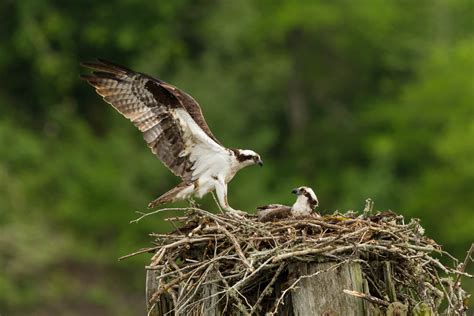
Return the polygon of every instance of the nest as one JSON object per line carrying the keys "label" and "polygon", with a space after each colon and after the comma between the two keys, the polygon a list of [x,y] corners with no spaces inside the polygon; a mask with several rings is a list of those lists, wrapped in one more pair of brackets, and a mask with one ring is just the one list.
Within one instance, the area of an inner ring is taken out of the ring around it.
{"label": "nest", "polygon": [[[434,313],[465,315],[468,294],[461,288],[461,276],[473,277],[464,272],[470,253],[461,265],[456,259],[447,253],[434,241],[426,237],[419,221],[414,219],[406,224],[403,217],[389,211],[371,215],[367,207],[362,216],[352,213],[292,218],[271,222],[260,222],[255,216],[249,215],[243,218],[237,218],[222,214],[213,214],[198,208],[186,208],[185,216],[166,219],[182,226],[169,234],[152,234],[154,245],[126,256],[127,257],[142,253],[154,253],[147,270],[155,270],[157,286],[149,299],[150,307],[161,300],[171,301],[171,311],[180,314],[202,314],[204,301],[211,298],[214,305],[219,304],[223,315],[237,309],[243,315],[276,315],[280,312],[290,291],[295,289],[303,278],[312,277],[303,275],[295,277],[288,273],[291,265],[299,262],[312,263],[331,262],[333,269],[347,262],[360,264],[367,288],[362,293],[346,289],[342,295],[358,296],[384,312],[393,302],[402,303],[411,313],[418,308],[430,309]],[[453,268],[441,263],[435,256],[442,256],[453,262]]]}

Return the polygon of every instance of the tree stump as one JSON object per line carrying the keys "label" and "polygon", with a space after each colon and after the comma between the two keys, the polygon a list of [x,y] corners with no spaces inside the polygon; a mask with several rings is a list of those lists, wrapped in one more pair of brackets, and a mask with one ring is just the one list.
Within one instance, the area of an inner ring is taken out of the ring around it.
{"label": "tree stump", "polygon": [[333,263],[320,263],[316,264],[300,263],[290,265],[290,273],[297,277],[303,275],[312,275],[322,270],[326,272],[307,278],[305,278],[300,281],[296,290],[291,294],[293,315],[324,315],[328,316],[345,315],[349,316],[356,315],[364,315],[364,302],[360,299],[343,293],[344,289],[355,290],[353,291],[363,292],[363,280],[360,265],[356,263],[345,264],[334,270],[329,269]]}

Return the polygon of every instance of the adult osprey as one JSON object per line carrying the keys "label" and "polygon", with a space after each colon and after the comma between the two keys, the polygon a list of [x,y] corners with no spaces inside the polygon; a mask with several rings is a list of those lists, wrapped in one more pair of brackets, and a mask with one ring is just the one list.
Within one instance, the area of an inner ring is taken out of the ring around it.
{"label": "adult osprey", "polygon": [[173,201],[186,199],[192,196],[201,197],[215,189],[219,203],[224,210],[231,212],[238,212],[229,206],[227,199],[227,183],[235,176],[236,172],[244,167],[255,164],[262,166],[263,162],[258,154],[251,150],[230,149],[223,146],[211,132],[203,116],[200,106],[190,95],[167,83],[119,65],[98,58],[98,62],[85,62],[80,65],[96,70],[90,75],[80,76],[95,88],[97,93],[108,103],[129,120],[141,131],[148,146],[151,150],[173,173],[181,178],[183,182],[148,204],[149,208]]}
{"label": "adult osprey", "polygon": [[303,187],[296,188],[292,190],[292,193],[297,195],[297,200],[291,207],[289,206],[278,204],[271,204],[263,206],[257,208],[257,213],[259,217],[259,220],[264,222],[289,217],[290,215],[295,217],[302,216],[309,216],[312,212],[319,204],[317,197],[312,189],[308,187],[302,186]]}

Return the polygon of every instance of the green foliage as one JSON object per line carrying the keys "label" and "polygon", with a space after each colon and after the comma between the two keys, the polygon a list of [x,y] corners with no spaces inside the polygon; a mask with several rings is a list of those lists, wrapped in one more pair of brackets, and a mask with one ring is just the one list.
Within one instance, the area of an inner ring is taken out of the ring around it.
{"label": "green foliage", "polygon": [[[39,314],[135,315],[142,313],[145,256],[117,263],[116,258],[146,244],[148,232],[171,229],[157,216],[129,226],[136,210],[144,211],[148,202],[178,182],[148,151],[139,133],[79,79],[79,61],[102,56],[176,84],[199,100],[207,120],[215,134],[228,147],[251,148],[262,154],[265,168],[249,168],[239,173],[230,185],[230,201],[234,207],[251,211],[260,203],[292,203],[291,188],[304,184],[316,188],[323,212],[336,209],[361,209],[367,196],[375,200],[377,209],[393,209],[407,216],[420,217],[429,235],[460,257],[472,240],[474,194],[474,48],[474,7],[471,0],[425,1],[366,0],[362,1],[172,1],[164,2],[119,0],[113,3],[92,1],[63,2],[26,0],[0,2],[0,71],[4,79],[0,91],[0,268],[0,311],[10,315]],[[205,208],[216,209],[211,196],[201,201]]]}

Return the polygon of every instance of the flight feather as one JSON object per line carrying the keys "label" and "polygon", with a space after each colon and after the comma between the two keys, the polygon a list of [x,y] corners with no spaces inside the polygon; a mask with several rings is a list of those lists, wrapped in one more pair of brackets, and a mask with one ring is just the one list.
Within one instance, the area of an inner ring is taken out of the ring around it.
{"label": "flight feather", "polygon": [[[155,155],[176,175],[181,177],[184,181],[189,182],[195,180],[194,170],[197,157],[192,157],[193,150],[202,153],[210,153],[224,149],[210,130],[203,116],[199,104],[188,94],[169,84],[162,81],[105,60],[100,59],[96,62],[83,62],[83,66],[94,69],[92,75],[82,75],[81,77],[94,87],[99,95],[119,112],[131,121],[141,131],[148,146]],[[198,137],[187,137],[192,132],[189,125],[193,123],[190,119],[205,133]]]}
{"label": "flight feather", "polygon": [[96,61],[81,64],[93,70],[92,74],[80,76],[95,88],[97,93],[108,103],[129,120],[141,131],[148,146],[151,150],[173,173],[181,178],[183,182],[151,202],[148,207],[153,207],[166,203],[186,199],[192,196],[202,197],[209,192],[215,191],[220,205],[227,211],[237,213],[227,201],[227,184],[234,176],[238,170],[253,164],[264,165],[258,154],[251,150],[229,149],[224,147],[215,137],[210,130],[204,118],[199,104],[189,95],[183,91],[163,81],[102,59]]}

